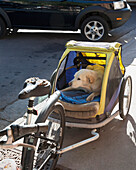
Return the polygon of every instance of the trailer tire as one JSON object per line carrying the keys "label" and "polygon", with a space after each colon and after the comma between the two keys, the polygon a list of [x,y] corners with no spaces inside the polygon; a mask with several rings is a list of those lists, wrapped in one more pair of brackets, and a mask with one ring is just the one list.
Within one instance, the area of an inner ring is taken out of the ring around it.
{"label": "trailer tire", "polygon": [[132,94],[132,80],[131,76],[127,76],[129,77],[124,78],[122,83],[119,97],[119,104],[120,116],[123,120],[124,119],[127,117],[130,107]]}

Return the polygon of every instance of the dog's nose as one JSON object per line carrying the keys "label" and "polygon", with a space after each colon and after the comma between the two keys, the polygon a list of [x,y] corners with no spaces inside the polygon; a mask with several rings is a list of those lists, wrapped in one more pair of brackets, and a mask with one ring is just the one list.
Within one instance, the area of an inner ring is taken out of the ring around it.
{"label": "dog's nose", "polygon": [[70,87],[71,85],[72,87],[72,81],[71,81],[68,83]]}

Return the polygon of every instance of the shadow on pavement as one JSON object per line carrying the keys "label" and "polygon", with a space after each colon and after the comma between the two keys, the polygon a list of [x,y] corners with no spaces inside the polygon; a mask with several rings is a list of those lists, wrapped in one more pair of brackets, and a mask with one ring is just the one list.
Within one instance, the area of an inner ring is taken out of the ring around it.
{"label": "shadow on pavement", "polygon": [[[79,170],[77,169],[84,170],[118,170],[134,170],[136,165],[135,160],[136,150],[135,145],[136,147],[136,131],[135,122],[132,116],[128,115],[128,117],[123,121],[124,120],[115,119],[107,125],[105,127],[101,128],[100,134],[100,138],[96,141],[73,150],[66,153],[60,157],[58,164],[59,164],[65,167],[70,168],[73,170]],[[67,128],[66,131],[64,139],[65,139],[64,145],[67,146],[74,143],[90,137],[90,130],[86,129],[78,129],[70,128],[72,129]],[[72,143],[69,142],[72,141]]]}

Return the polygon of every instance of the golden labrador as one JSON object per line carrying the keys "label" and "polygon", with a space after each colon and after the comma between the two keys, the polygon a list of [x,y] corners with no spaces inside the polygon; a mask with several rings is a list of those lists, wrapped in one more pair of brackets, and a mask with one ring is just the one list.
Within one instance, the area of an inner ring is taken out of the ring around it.
{"label": "golden labrador", "polygon": [[94,66],[89,65],[86,69],[82,69],[75,73],[74,78],[70,83],[69,81],[69,87],[66,87],[68,88],[61,90],[64,91],[76,89],[80,89],[84,90],[89,93],[91,93],[87,98],[86,100],[89,101],[93,100],[95,96],[98,96],[100,94],[102,83],[104,71],[104,67],[103,67],[99,65],[92,65]]}

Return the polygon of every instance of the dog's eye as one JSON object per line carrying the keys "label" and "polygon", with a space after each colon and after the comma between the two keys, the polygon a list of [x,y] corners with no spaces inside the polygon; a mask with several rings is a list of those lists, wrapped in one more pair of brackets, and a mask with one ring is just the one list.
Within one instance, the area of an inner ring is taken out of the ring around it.
{"label": "dog's eye", "polygon": [[82,80],[79,78],[77,78],[77,80]]}

